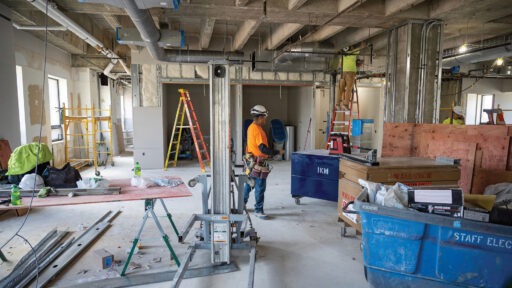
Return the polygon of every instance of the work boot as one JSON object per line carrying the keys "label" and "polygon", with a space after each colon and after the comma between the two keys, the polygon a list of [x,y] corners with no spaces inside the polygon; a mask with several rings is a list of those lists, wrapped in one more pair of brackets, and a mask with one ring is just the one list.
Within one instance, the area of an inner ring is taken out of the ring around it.
{"label": "work boot", "polygon": [[267,215],[263,212],[255,212],[255,215],[256,217],[261,219],[264,220],[268,219]]}

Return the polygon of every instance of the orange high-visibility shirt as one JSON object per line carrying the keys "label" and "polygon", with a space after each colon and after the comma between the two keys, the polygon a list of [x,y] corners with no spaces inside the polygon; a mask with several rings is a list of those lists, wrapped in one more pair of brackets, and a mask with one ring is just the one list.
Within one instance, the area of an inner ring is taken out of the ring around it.
{"label": "orange high-visibility shirt", "polygon": [[262,153],[259,149],[258,146],[261,144],[265,144],[268,148],[268,143],[266,134],[262,128],[262,127],[254,123],[253,123],[248,127],[247,134],[247,147],[246,149],[248,153],[252,153],[255,157],[267,157],[267,155]]}

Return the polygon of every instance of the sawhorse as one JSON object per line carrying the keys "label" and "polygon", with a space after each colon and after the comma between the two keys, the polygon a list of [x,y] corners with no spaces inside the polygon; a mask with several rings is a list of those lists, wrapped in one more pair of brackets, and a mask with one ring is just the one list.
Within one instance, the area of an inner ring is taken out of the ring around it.
{"label": "sawhorse", "polygon": [[155,203],[158,200],[159,200],[163,207],[176,235],[179,236],[179,233],[173,220],[171,215],[166,206],[163,200],[164,199],[144,199],[145,212],[141,226],[134,240],[133,239],[133,244],[125,264],[121,274],[121,276],[124,276],[133,255],[136,247],[138,243],[145,224],[148,218],[149,214],[155,222],[157,227],[159,230],[165,243],[178,267],[181,265],[179,260],[176,254],[169,241],[168,237],[164,231],[154,211]]}

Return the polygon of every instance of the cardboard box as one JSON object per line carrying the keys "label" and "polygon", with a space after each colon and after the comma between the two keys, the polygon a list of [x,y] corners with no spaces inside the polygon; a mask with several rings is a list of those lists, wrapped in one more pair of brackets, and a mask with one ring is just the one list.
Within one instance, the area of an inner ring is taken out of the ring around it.
{"label": "cardboard box", "polygon": [[111,268],[114,263],[114,255],[105,249],[98,249],[93,252],[101,258],[102,268],[103,269]]}
{"label": "cardboard box", "polygon": [[473,208],[465,208],[463,214],[463,218],[476,221],[485,222],[489,222],[490,217],[490,213],[487,211],[483,209]]}
{"label": "cardboard box", "polygon": [[357,196],[361,193],[362,187],[358,184],[350,181],[344,178],[339,180],[338,199],[338,216],[346,223],[353,227],[358,231],[361,232],[361,226],[360,219],[359,215],[355,214],[344,213],[342,210],[343,206],[350,201],[354,201]]}
{"label": "cardboard box", "polygon": [[457,188],[458,189],[438,189],[440,190],[432,189],[410,189],[408,192],[408,203],[410,208],[417,210],[421,212],[447,216],[459,218],[463,218],[463,193],[461,189]]}

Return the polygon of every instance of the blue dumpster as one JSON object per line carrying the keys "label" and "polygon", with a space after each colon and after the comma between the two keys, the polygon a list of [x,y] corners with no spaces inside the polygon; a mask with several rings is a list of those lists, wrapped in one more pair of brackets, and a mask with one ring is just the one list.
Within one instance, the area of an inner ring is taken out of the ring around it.
{"label": "blue dumpster", "polygon": [[365,189],[355,201],[354,208],[361,215],[363,258],[367,280],[375,287],[512,287],[512,227],[424,213],[416,211],[385,207],[367,202],[367,193]]}

